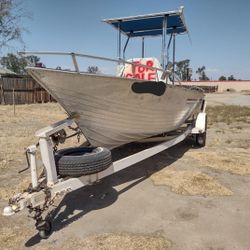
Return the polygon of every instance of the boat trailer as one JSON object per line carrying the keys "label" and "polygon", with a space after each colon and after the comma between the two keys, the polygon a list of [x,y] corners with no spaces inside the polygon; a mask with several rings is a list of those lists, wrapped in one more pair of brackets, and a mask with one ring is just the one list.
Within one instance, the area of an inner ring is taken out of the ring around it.
{"label": "boat trailer", "polygon": [[[75,178],[62,178],[57,172],[54,151],[53,135],[57,134],[65,128],[74,124],[74,119],[66,119],[53,124],[38,131],[34,134],[39,138],[38,144],[29,146],[27,149],[27,156],[31,173],[31,185],[25,192],[17,194],[9,200],[9,204],[4,208],[3,213],[4,216],[10,216],[28,207],[30,213],[37,223],[35,224],[41,238],[45,239],[48,238],[52,231],[52,220],[51,215],[53,210],[49,212],[49,209],[57,198],[62,197],[66,194],[78,189],[92,184],[102,179],[139,162],[171,147],[181,142],[187,137],[191,135],[195,135],[197,145],[201,147],[205,146],[207,123],[205,108],[206,110],[206,104],[204,99],[201,111],[200,112],[195,119],[188,123],[186,127],[175,135],[162,137],[162,136],[145,139],[144,142],[163,141],[161,143],[124,158],[118,160],[114,162],[106,169],[97,173],[85,175]],[[38,177],[37,162],[36,156],[39,149],[40,151],[44,170],[42,175]]]}

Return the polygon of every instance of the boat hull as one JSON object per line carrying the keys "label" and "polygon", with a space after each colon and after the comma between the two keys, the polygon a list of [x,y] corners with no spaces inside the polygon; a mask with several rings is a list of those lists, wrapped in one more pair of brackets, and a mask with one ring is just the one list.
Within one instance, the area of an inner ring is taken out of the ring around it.
{"label": "boat hull", "polygon": [[167,85],[166,89],[160,93],[148,89],[136,91],[134,87],[137,84],[145,84],[141,80],[104,76],[94,74],[90,74],[70,72],[31,67],[27,69],[29,74],[57,100],[70,116],[74,116],[77,123],[85,136],[93,146],[103,146],[109,148],[114,148],[121,145],[177,129],[193,114],[199,111],[204,96],[203,92],[196,89],[190,89],[180,86]]}

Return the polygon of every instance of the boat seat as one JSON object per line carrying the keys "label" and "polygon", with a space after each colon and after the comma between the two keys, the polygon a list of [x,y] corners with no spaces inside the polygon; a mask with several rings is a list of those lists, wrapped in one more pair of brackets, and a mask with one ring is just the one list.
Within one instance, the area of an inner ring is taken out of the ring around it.
{"label": "boat seat", "polygon": [[[142,80],[151,81],[159,81],[160,78],[162,74],[162,71],[158,71],[141,66],[135,66],[133,75],[133,68],[131,64],[124,64],[126,65],[122,65],[118,66],[118,70],[117,75],[118,76],[126,78],[134,78]],[[162,68],[159,62],[156,58],[133,58],[126,61],[133,62],[136,64],[141,64],[162,69]]]}

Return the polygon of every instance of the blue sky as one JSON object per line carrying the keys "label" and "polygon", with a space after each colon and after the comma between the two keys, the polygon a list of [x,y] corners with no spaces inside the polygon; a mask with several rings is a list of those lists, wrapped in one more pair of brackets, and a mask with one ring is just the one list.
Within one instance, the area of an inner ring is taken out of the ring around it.
{"label": "blue sky", "polygon": [[[24,33],[23,38],[27,50],[46,51],[71,51],[110,57],[117,57],[117,34],[111,26],[101,22],[102,19],[107,18],[153,13],[177,9],[182,5],[185,7],[184,12],[188,27],[190,31],[192,40],[192,45],[187,36],[181,36],[177,37],[177,60],[189,58],[194,72],[201,66],[206,66],[208,76],[214,80],[223,75],[228,76],[232,74],[238,79],[250,79],[250,0],[244,0],[170,0],[77,0],[24,0],[23,6],[32,14],[32,19],[27,19],[23,21],[23,26],[30,32]],[[160,57],[160,49],[161,43],[160,38],[150,38],[145,40],[146,56],[153,56]],[[135,57],[140,55],[140,40],[136,39],[128,45],[127,57]],[[46,65],[50,64],[54,66],[61,64],[65,67],[70,63],[64,59],[42,58]],[[4,53],[16,51],[12,48],[3,51]],[[21,45],[15,43],[14,45],[21,49]]]}

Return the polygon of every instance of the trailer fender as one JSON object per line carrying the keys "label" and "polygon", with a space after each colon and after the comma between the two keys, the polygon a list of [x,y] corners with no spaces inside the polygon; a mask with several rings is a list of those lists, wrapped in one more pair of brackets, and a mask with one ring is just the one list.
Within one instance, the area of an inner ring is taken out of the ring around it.
{"label": "trailer fender", "polygon": [[206,132],[207,128],[207,114],[204,112],[200,112],[197,116],[196,120],[195,121],[195,125],[193,129],[192,130],[192,134],[201,134]]}

